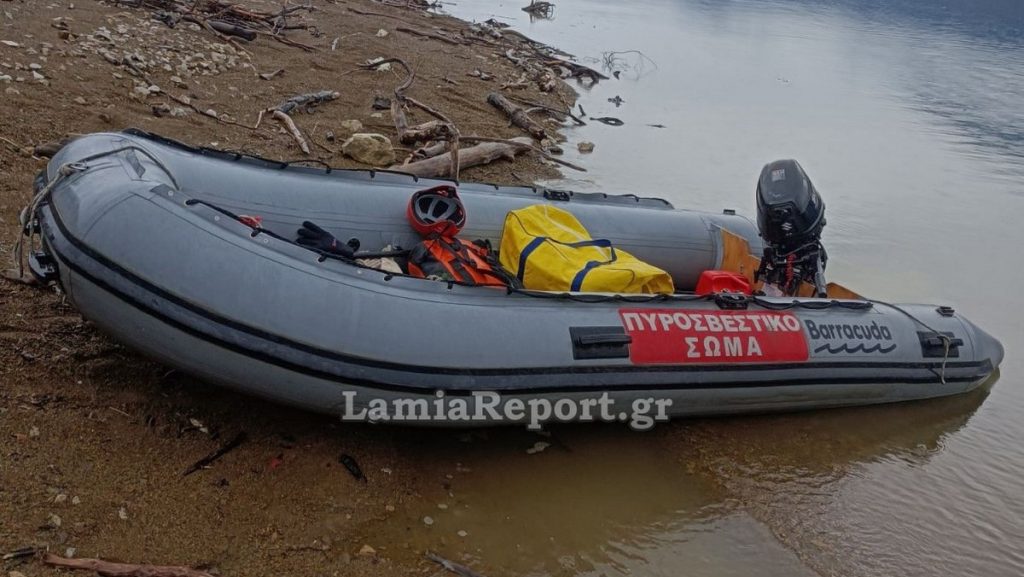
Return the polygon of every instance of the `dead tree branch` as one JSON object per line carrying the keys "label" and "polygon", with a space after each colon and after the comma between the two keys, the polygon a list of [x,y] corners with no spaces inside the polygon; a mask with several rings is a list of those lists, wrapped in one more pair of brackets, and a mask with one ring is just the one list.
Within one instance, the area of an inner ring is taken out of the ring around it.
{"label": "dead tree branch", "polygon": [[550,161],[581,172],[588,172],[585,168],[579,166],[551,155],[531,142],[525,142],[525,138],[503,139],[474,136],[461,137],[464,142],[498,143],[502,143],[530,150]]}
{"label": "dead tree branch", "polygon": [[435,553],[428,551],[426,555],[428,559],[438,564],[446,570],[462,577],[483,577],[483,576],[466,566],[446,559]]}
{"label": "dead tree branch", "polygon": [[514,125],[526,131],[537,140],[542,140],[548,137],[544,128],[539,124],[530,118],[524,109],[509,101],[506,97],[499,93],[493,92],[488,95],[487,100],[491,105],[497,108],[506,114]]}
{"label": "dead tree branch", "polygon": [[[460,164],[462,168],[466,168],[486,164],[500,159],[513,160],[517,154],[530,149],[529,137],[519,137],[507,142],[482,142],[474,146],[459,151]],[[406,164],[393,166],[389,169],[405,172],[423,177],[454,177],[455,164],[452,159],[452,151],[427,159]]]}
{"label": "dead tree branch", "polygon": [[209,573],[182,566],[160,566],[110,562],[98,559],[84,558],[65,558],[47,552],[42,559],[44,564],[72,569],[93,571],[104,577],[214,577]]}

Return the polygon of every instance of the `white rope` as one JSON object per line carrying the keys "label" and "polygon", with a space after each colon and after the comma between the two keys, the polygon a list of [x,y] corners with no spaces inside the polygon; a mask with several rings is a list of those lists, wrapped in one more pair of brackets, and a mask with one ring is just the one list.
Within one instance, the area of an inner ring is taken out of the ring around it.
{"label": "white rope", "polygon": [[57,185],[67,178],[89,169],[87,162],[130,150],[138,151],[145,155],[167,174],[176,189],[178,184],[172,173],[168,169],[160,160],[147,150],[137,145],[130,144],[122,147],[94,154],[73,162],[64,163],[58,168],[56,177],[37,193],[26,207],[19,213],[20,233],[16,240],[12,256],[17,264],[19,278],[24,278],[24,249],[26,236],[28,236],[30,248],[34,248],[35,233],[30,227],[32,222],[37,216],[38,209],[49,196]]}

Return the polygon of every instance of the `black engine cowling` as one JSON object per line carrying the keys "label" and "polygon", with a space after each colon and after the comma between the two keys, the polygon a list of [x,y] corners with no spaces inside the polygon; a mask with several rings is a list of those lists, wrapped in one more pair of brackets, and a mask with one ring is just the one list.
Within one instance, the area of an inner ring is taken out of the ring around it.
{"label": "black engine cowling", "polygon": [[818,239],[825,224],[825,205],[814,186],[798,162],[794,160],[779,160],[768,164],[762,169],[757,188],[757,223],[761,237],[767,242],[780,248],[787,247],[795,248],[801,244]]}
{"label": "black engine cowling", "polygon": [[757,278],[764,281],[766,293],[772,287],[785,295],[797,295],[802,281],[814,284],[816,296],[825,296],[824,268],[827,256],[820,242],[821,232],[826,223],[824,203],[811,181],[798,162],[794,160],[777,160],[763,167],[757,186],[757,222],[760,235],[765,242],[765,248]]}

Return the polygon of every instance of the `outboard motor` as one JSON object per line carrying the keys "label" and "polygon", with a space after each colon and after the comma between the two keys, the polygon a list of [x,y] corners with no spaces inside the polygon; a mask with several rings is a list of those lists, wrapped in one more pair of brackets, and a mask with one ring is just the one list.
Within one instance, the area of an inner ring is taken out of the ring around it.
{"label": "outboard motor", "polygon": [[827,255],[819,239],[826,222],[824,215],[825,206],[814,186],[798,162],[794,160],[779,160],[768,164],[762,169],[757,188],[757,222],[760,235],[765,242],[764,254],[754,279],[763,280],[765,293],[771,296],[796,296],[803,281],[812,284],[818,297],[827,296],[824,272]]}

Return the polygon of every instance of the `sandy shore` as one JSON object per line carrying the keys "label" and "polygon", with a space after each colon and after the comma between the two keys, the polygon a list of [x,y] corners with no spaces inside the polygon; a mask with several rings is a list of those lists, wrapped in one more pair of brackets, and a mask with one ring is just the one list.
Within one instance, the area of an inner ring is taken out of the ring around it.
{"label": "sandy shore", "polygon": [[[363,575],[436,571],[436,567],[400,543],[374,540],[374,524],[405,512],[410,505],[445,494],[458,467],[452,459],[422,454],[414,447],[434,433],[346,425],[217,389],[145,360],[100,335],[52,289],[42,290],[0,281],[0,553],[33,546],[62,555],[202,567],[226,575]],[[156,61],[147,75],[159,88],[229,121],[252,125],[260,110],[300,93],[335,89],[341,96],[310,114],[296,114],[296,124],[317,142],[313,155],[341,167],[364,167],[336,152],[346,134],[342,121],[359,120],[366,130],[396,137],[388,112],[375,116],[373,97],[390,96],[402,73],[358,71],[358,65],[377,57],[401,57],[415,67],[418,78],[408,94],[448,114],[464,134],[506,138],[523,134],[486,103],[486,94],[521,75],[500,49],[483,43],[457,44],[398,31],[398,27],[457,34],[468,25],[452,18],[360,0],[337,3],[314,0],[317,37],[299,29],[288,36],[317,48],[310,52],[261,36],[241,49],[225,44],[211,32],[181,22],[173,30],[150,18],[151,12],[87,0],[0,3],[0,167],[0,246],[7,255],[15,239],[17,212],[29,200],[32,178],[46,163],[32,154],[32,146],[81,133],[136,127],[195,144],[290,159],[301,157],[295,142],[270,122],[257,131],[216,120],[140,84],[125,68],[111,63],[103,51],[135,52],[141,60]],[[520,183],[558,174],[548,163],[524,158],[463,171],[462,179]],[[210,467],[185,477],[185,469],[242,431],[248,440]],[[555,106],[574,100],[571,88],[561,84],[554,95],[529,86],[516,94]],[[42,576],[58,572],[30,558],[4,563],[4,570]],[[343,454],[353,457],[370,480],[358,482],[339,461]],[[469,75],[476,69],[494,77],[490,81]],[[429,119],[422,113],[412,113],[411,123]],[[268,81],[256,74],[284,71]],[[254,8],[273,8],[271,3],[249,2]]]}

